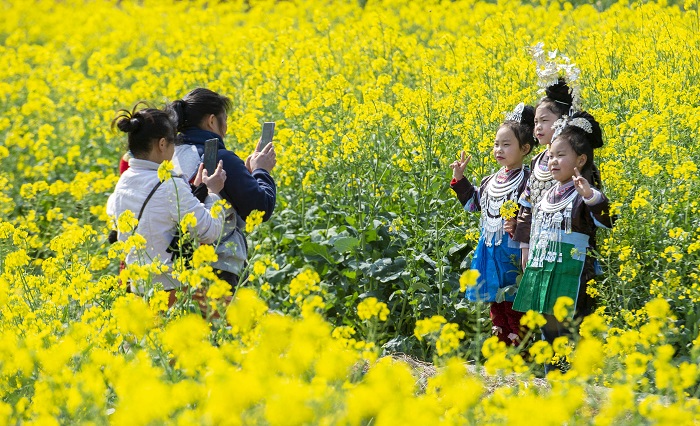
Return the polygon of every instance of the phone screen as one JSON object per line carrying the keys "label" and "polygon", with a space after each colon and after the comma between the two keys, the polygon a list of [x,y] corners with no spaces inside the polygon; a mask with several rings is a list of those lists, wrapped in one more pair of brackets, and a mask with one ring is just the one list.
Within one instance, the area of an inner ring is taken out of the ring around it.
{"label": "phone screen", "polygon": [[272,141],[274,134],[275,122],[264,122],[262,129],[262,133],[261,140],[259,146],[258,151],[260,151]]}
{"label": "phone screen", "polygon": [[208,173],[210,175],[214,173],[217,166],[218,158],[218,139],[213,139],[205,140],[205,146],[203,160],[204,166]]}

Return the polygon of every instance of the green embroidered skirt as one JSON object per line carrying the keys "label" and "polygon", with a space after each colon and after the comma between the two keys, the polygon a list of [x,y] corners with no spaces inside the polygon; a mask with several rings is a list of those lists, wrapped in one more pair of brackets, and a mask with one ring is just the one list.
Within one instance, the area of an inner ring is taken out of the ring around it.
{"label": "green embroidered skirt", "polygon": [[529,259],[513,305],[514,310],[524,312],[531,310],[545,314],[553,314],[553,308],[558,298],[563,296],[570,297],[576,304],[585,260],[589,237],[585,234],[573,232],[569,234],[562,233],[560,248],[559,252],[555,255],[553,261],[544,260],[541,266],[533,266],[533,256]]}

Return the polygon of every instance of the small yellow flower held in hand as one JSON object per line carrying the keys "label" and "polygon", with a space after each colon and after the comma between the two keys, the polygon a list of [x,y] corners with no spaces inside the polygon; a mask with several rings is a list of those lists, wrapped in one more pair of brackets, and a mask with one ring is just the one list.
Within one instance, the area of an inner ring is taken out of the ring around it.
{"label": "small yellow flower held in hand", "polygon": [[519,209],[518,205],[515,201],[511,200],[506,200],[502,205],[499,210],[500,214],[503,219],[507,220],[511,219],[515,217]]}
{"label": "small yellow flower held in hand", "polygon": [[464,272],[461,276],[459,281],[460,287],[460,291],[465,291],[467,288],[475,286],[480,275],[479,271],[471,269]]}
{"label": "small yellow flower held in hand", "polygon": [[171,171],[172,171],[174,167],[171,161],[167,160],[164,160],[160,165],[157,172],[159,180],[163,182],[172,177],[172,175]]}

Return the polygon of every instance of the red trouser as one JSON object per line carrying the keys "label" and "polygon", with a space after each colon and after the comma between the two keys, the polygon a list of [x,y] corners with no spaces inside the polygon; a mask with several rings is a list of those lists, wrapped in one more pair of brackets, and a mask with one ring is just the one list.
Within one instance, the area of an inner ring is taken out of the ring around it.
{"label": "red trouser", "polygon": [[490,317],[494,326],[500,328],[502,332],[496,334],[500,340],[512,346],[517,343],[508,338],[508,335],[512,333],[522,337],[521,331],[520,320],[524,313],[512,310],[513,303],[504,301],[504,302],[490,304]]}

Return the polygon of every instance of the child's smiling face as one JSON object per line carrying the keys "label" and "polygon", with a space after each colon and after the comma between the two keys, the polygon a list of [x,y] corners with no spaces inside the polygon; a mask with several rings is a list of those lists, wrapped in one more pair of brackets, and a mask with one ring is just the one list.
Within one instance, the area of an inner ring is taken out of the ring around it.
{"label": "child's smiling face", "polygon": [[561,137],[557,137],[551,144],[549,148],[549,155],[548,168],[554,179],[562,183],[565,183],[571,180],[575,173],[573,168],[577,168],[580,172],[582,166],[585,165],[587,158],[585,154],[577,155],[569,141]]}

